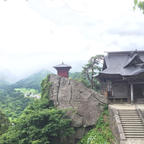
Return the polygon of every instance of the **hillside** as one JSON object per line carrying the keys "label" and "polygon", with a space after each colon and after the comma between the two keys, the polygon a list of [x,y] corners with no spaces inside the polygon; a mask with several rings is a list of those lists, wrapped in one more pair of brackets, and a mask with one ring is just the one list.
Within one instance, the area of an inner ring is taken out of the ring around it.
{"label": "hillside", "polygon": [[7,117],[0,111],[0,135],[1,135],[6,132],[8,128],[10,123]]}
{"label": "hillside", "polygon": [[47,70],[42,70],[37,73],[33,74],[26,78],[15,83],[10,85],[10,84],[4,81],[0,80],[0,100],[1,98],[0,104],[0,108],[4,113],[5,115],[11,119],[14,119],[18,117],[23,111],[27,106],[27,105],[33,101],[33,98],[25,96],[27,95],[31,95],[36,93],[37,95],[40,91],[41,87],[41,82],[50,72]]}
{"label": "hillside", "polygon": [[40,87],[42,81],[47,75],[51,73],[50,71],[46,70],[42,70],[38,72],[33,74],[26,78],[21,80],[10,86],[10,87],[15,88],[22,88],[35,89],[39,91],[39,93],[41,89],[41,85]]}
{"label": "hillside", "polygon": [[9,89],[5,90],[0,90],[0,110],[2,110],[5,115],[11,119],[17,118],[27,106],[27,105],[33,101],[33,99],[31,98],[24,97],[24,94],[23,93],[19,91],[15,91],[14,89]]}

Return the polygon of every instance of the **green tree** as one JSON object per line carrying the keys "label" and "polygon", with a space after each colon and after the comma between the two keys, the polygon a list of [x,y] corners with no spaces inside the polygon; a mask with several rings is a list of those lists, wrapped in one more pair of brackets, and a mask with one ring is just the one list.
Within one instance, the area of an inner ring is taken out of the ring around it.
{"label": "green tree", "polygon": [[144,14],[144,1],[142,0],[134,0],[134,8],[135,10],[137,6],[140,10],[142,10]]}
{"label": "green tree", "polygon": [[84,78],[84,79],[88,81],[89,85],[92,89],[97,89],[98,85],[98,81],[96,81],[95,77],[99,72],[100,71],[102,70],[102,65],[104,57],[103,55],[97,55],[92,57],[91,57],[88,62],[88,64],[87,64],[83,67],[82,74]]}
{"label": "green tree", "polygon": [[71,120],[67,118],[64,111],[60,110],[57,109],[53,107],[53,102],[43,98],[44,99],[37,100],[32,104],[27,107],[23,113],[15,122],[9,129],[7,133],[3,134],[0,138],[0,143],[5,144],[62,144],[61,139],[62,138],[68,136],[73,133],[73,129],[71,127]]}
{"label": "green tree", "polygon": [[11,88],[8,88],[4,90],[1,89],[0,92],[0,109],[2,109],[2,112],[8,117],[10,118],[8,119],[14,119],[21,115],[22,111],[28,106],[29,102],[30,104],[33,100],[33,98],[28,98],[23,96],[25,95],[19,91],[15,91],[15,90]]}

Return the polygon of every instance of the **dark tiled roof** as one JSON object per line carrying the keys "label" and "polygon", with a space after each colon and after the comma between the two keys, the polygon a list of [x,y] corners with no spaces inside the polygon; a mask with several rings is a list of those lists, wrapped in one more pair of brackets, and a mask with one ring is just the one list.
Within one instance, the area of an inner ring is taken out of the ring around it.
{"label": "dark tiled roof", "polygon": [[127,52],[121,51],[123,52],[109,52],[105,58],[106,67],[102,72],[101,71],[99,75],[113,75],[130,76],[137,75],[143,72],[144,72],[144,51],[125,51]]}

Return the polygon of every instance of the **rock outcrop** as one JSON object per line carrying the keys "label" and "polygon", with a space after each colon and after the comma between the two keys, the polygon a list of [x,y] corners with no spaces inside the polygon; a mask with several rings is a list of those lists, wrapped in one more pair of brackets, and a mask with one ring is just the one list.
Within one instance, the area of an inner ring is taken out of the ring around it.
{"label": "rock outcrop", "polygon": [[103,104],[107,103],[106,98],[98,93],[91,89],[86,88],[83,84],[77,81],[69,79],[55,75],[50,75],[49,79],[49,83],[50,81],[52,85],[50,89],[50,99],[54,101],[55,106],[56,106],[61,109],[68,109],[68,113],[67,111],[68,116],[72,119],[72,125],[75,129],[76,130],[75,139],[81,139],[84,134],[86,133],[89,128],[95,125],[103,109]]}

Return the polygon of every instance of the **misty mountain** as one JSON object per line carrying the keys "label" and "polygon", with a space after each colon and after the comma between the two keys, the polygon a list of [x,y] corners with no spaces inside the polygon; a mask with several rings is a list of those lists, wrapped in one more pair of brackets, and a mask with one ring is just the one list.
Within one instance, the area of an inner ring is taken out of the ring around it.
{"label": "misty mountain", "polygon": [[11,72],[7,69],[0,69],[0,88],[2,89],[13,83],[14,83],[18,80],[16,76]]}
{"label": "misty mountain", "polygon": [[16,76],[11,72],[7,69],[0,69],[0,83],[3,83],[8,84],[9,83],[10,84],[16,82],[17,80]]}
{"label": "misty mountain", "polygon": [[10,83],[4,80],[0,80],[0,89],[2,89],[9,86],[10,84]]}
{"label": "misty mountain", "polygon": [[41,86],[40,86],[43,79],[49,74],[50,74],[52,73],[48,70],[42,70],[38,72],[31,75],[26,78],[19,81],[14,84],[11,85],[12,88],[26,88],[35,89],[39,91],[41,90]]}

